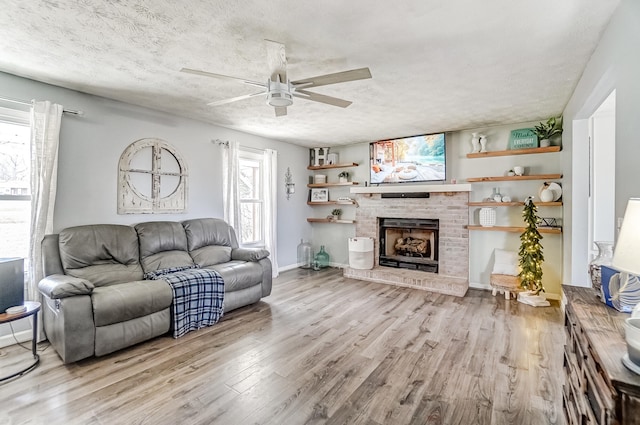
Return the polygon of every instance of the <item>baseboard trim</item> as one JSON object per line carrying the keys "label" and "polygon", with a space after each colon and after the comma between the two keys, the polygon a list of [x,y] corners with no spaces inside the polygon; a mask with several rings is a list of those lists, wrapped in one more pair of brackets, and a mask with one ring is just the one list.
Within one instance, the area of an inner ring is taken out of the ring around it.
{"label": "baseboard trim", "polygon": [[[301,267],[302,263],[295,263],[287,266],[279,267],[278,270],[280,273],[283,272],[295,269]],[[348,264],[346,264],[330,262],[328,267],[342,268],[340,269],[348,267]]]}
{"label": "baseboard trim", "polygon": [[296,263],[286,266],[279,267],[278,270],[280,273],[294,269],[300,267],[301,263]]}
{"label": "baseboard trim", "polygon": [[491,290],[491,289],[490,285],[476,282],[469,282],[469,288],[476,289],[487,290]]}
{"label": "baseboard trim", "polygon": [[[33,331],[29,329],[30,330],[19,331],[14,334],[8,333],[10,334],[0,336],[0,348],[11,346],[16,344],[16,339],[21,343],[32,341]],[[13,338],[15,334],[15,339]]]}

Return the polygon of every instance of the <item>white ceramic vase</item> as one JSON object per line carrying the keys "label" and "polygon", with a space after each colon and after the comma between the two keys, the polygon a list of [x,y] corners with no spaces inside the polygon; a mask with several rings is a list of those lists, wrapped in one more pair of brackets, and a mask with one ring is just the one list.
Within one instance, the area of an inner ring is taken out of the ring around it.
{"label": "white ceramic vase", "polygon": [[542,202],[552,202],[554,198],[554,194],[552,190],[550,189],[545,189],[541,191],[540,196]]}
{"label": "white ceramic vase", "polygon": [[480,143],[481,147],[480,152],[486,152],[487,137],[486,136],[481,134],[480,137]]}
{"label": "white ceramic vase", "polygon": [[472,137],[471,141],[473,150],[473,153],[477,153],[480,152],[480,139],[478,135],[478,133],[472,133]]}

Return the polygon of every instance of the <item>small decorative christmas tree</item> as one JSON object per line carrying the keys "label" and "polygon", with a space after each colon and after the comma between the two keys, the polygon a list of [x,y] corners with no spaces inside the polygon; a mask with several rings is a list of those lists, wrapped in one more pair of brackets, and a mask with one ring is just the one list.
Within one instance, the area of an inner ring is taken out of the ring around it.
{"label": "small decorative christmas tree", "polygon": [[519,251],[519,263],[521,270],[519,274],[521,287],[535,295],[545,291],[542,282],[542,264],[544,260],[542,249],[543,248],[539,241],[543,238],[536,227],[539,219],[537,215],[537,208],[533,202],[533,197],[529,197],[525,202],[523,213],[523,218],[526,224],[526,228],[520,237],[521,243]]}

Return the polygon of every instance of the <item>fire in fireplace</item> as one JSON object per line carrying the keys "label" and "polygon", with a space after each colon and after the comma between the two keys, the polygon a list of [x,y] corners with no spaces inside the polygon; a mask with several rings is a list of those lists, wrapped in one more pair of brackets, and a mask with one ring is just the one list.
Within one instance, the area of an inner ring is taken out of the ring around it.
{"label": "fire in fireplace", "polygon": [[390,218],[378,218],[380,246],[379,265],[400,268],[404,268],[436,273],[438,272],[438,241],[439,219]]}

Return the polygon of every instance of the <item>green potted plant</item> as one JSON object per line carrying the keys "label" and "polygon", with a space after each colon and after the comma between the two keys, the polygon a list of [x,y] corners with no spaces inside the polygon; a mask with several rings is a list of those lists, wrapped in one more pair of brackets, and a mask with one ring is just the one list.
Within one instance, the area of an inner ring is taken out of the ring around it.
{"label": "green potted plant", "polygon": [[342,209],[336,208],[337,209],[333,209],[331,213],[332,215],[333,220],[339,220],[342,213]]}
{"label": "green potted plant", "polygon": [[348,182],[349,174],[349,172],[345,171],[343,171],[338,174],[339,180],[340,183],[344,183]]}
{"label": "green potted plant", "polygon": [[534,127],[533,131],[537,136],[541,147],[545,147],[550,146],[550,138],[555,135],[563,133],[562,124],[562,117],[557,118],[551,117],[545,122],[541,122]]}

